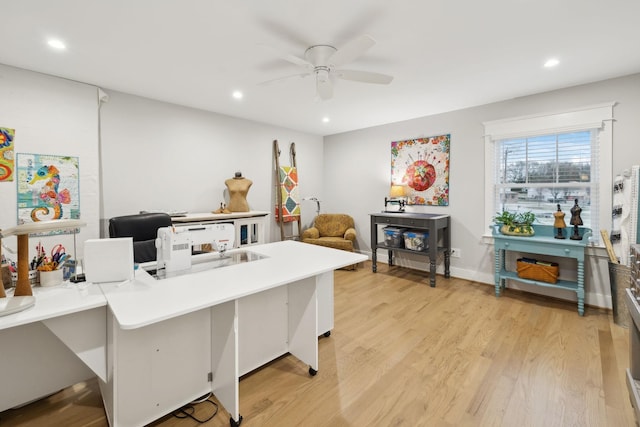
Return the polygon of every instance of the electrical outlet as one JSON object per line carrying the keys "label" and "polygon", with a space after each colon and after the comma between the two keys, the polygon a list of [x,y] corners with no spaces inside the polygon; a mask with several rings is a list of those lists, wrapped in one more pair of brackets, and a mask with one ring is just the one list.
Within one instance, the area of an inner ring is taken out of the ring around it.
{"label": "electrical outlet", "polygon": [[461,258],[461,249],[457,248],[451,248],[450,256],[454,258]]}

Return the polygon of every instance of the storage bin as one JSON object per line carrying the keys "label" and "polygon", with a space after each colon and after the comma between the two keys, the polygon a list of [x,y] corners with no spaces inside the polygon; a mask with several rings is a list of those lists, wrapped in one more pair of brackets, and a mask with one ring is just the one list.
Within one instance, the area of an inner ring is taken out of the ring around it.
{"label": "storage bin", "polygon": [[[36,270],[29,270],[28,274],[28,278],[31,286],[35,286],[39,284],[39,280],[38,271]],[[17,281],[17,272],[13,272],[12,274],[11,272],[12,282],[12,286],[16,287]]]}
{"label": "storage bin", "polygon": [[414,230],[410,230],[403,233],[404,237],[404,242],[405,248],[415,251],[426,251],[428,248],[428,241],[427,243],[428,236],[428,232],[418,231]]}
{"label": "storage bin", "polygon": [[[613,318],[615,324],[623,327],[628,328],[632,321],[630,317],[630,313],[624,301],[626,293],[626,289],[630,287],[633,280],[632,277],[632,267],[620,264],[609,262],[609,271],[611,294],[612,298]],[[632,264],[634,269],[638,266]],[[633,254],[633,244],[631,250]]]}
{"label": "storage bin", "polygon": [[521,278],[555,284],[558,280],[559,270],[558,264],[553,262],[544,262],[544,264],[540,264],[531,262],[526,262],[521,259],[517,259],[517,275]]}
{"label": "storage bin", "polygon": [[388,226],[383,229],[384,233],[384,239],[385,245],[389,247],[400,248],[404,248],[403,233],[407,229],[401,228]]}

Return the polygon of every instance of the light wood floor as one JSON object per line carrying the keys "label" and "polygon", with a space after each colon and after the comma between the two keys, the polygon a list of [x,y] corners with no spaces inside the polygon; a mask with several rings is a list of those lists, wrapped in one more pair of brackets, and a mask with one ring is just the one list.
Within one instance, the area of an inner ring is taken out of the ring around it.
{"label": "light wood floor", "polygon": [[[330,337],[319,339],[320,369],[315,378],[308,375],[306,366],[291,356],[285,356],[246,376],[240,381],[240,413],[244,418],[242,426],[528,426],[636,426],[624,378],[628,360],[628,330],[615,324],[609,311],[588,307],[584,317],[578,316],[576,304],[509,290],[497,299],[491,286],[437,276],[437,288],[430,288],[424,272],[379,264],[377,275],[371,272],[370,262],[355,271],[337,271],[335,289],[335,327]],[[89,381],[64,390],[52,396],[24,407],[0,413],[0,424],[4,427],[19,426],[107,426],[96,381]],[[197,422],[167,416],[151,425],[156,426],[196,426]],[[229,414],[222,408],[206,426],[229,426]],[[205,419],[212,407],[200,404],[195,415]]]}

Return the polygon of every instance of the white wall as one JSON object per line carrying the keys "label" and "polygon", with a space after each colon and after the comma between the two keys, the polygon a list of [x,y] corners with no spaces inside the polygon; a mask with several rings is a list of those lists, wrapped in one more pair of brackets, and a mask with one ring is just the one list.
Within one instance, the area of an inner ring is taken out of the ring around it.
{"label": "white wall", "polygon": [[[71,156],[79,158],[80,180],[80,200],[81,219],[87,223],[87,227],[82,228],[77,238],[78,246],[78,257],[82,256],[83,243],[85,239],[98,237],[99,201],[97,123],[97,89],[92,86],[6,66],[0,64],[0,126],[15,129],[15,153],[29,153]],[[17,180],[10,182],[0,182],[0,228],[7,228],[17,225]],[[73,244],[73,239],[69,236],[57,236],[40,239],[46,248],[51,248],[55,243],[62,242],[69,251]],[[15,238],[9,238],[2,242],[15,250],[17,242]],[[35,252],[35,242],[29,246],[32,256]]]}
{"label": "white wall", "polygon": [[[224,201],[228,201],[224,181],[239,171],[254,182],[247,197],[251,210],[274,211],[275,195],[273,140],[278,139],[281,148],[280,163],[290,165],[288,153],[291,141],[296,145],[300,197],[315,196],[322,198],[323,149],[321,137],[273,126],[165,103],[104,89],[109,99],[98,109],[98,87],[6,66],[0,64],[0,126],[16,129],[15,149],[16,153],[33,153],[78,156],[80,165],[81,218],[88,223],[78,237],[78,258],[82,258],[83,240],[105,236],[105,222],[112,216],[136,213],[142,210],[168,210],[196,212],[214,211]],[[0,183],[0,228],[16,226],[17,216],[16,181]],[[315,215],[315,203],[302,201],[302,223],[309,224]],[[268,235],[270,240],[280,240],[279,226],[270,214]],[[63,236],[53,239],[71,247],[74,241]],[[6,239],[6,244],[15,251],[16,239]]]}
{"label": "white wall", "polygon": [[[561,90],[519,98],[507,101],[325,137],[324,157],[324,186],[328,199],[325,204],[327,211],[344,212],[354,216],[358,233],[358,250],[370,254],[369,213],[383,210],[384,198],[388,193],[390,182],[390,141],[451,133],[450,172],[450,205],[446,207],[414,207],[416,211],[450,214],[452,223],[452,246],[461,249],[462,258],[451,260],[451,275],[493,284],[493,246],[483,243],[482,236],[489,230],[484,218],[484,155],[483,122],[537,113],[554,111],[612,101],[619,102],[614,109],[613,144],[613,170],[615,175],[640,162],[640,151],[637,147],[640,131],[640,74],[629,76]],[[591,251],[590,261],[587,265],[587,304],[611,307],[606,253],[602,251]],[[424,257],[411,256],[401,260],[402,264],[425,269]],[[553,293],[562,298],[575,299],[575,294]],[[338,191],[346,186],[350,191]]]}
{"label": "white wall", "polygon": [[[322,138],[277,127],[160,102],[104,89],[110,100],[101,107],[102,184],[100,184],[97,87],[0,65],[0,126],[16,129],[16,152],[79,156],[81,176],[81,216],[89,225],[81,231],[79,241],[100,236],[100,220],[144,210],[166,210],[207,211],[216,209],[224,196],[224,181],[239,170],[254,183],[247,198],[252,209],[272,212],[275,200],[272,143],[275,138],[280,141],[282,164],[288,164],[288,144],[295,140],[300,178],[300,197],[315,196],[322,199],[322,212],[345,212],[354,216],[359,235],[357,245],[360,252],[369,253],[369,213],[382,210],[390,179],[390,141],[451,132],[450,206],[414,208],[420,211],[451,214],[452,220],[452,244],[463,252],[461,259],[452,259],[452,275],[487,283],[493,283],[493,248],[481,240],[488,227],[483,218],[484,188],[483,122],[511,117],[613,101],[619,102],[614,111],[613,170],[615,174],[640,162],[637,138],[640,133],[640,74],[473,108],[400,122]],[[587,303],[610,306],[605,252],[592,250],[587,268]],[[16,181],[0,184],[0,228],[16,225]],[[315,215],[315,203],[302,201],[303,223],[309,224]],[[402,262],[407,265],[423,269],[425,259],[408,256]],[[269,237],[280,240],[277,224],[271,215]]]}
{"label": "white wall", "polygon": [[[251,210],[274,212],[275,194],[273,140],[277,138],[281,150],[280,163],[289,166],[289,145],[295,141],[299,174],[299,197],[322,196],[323,150],[321,136],[305,134],[282,128],[147,99],[104,89],[110,99],[101,107],[101,138],[103,174],[103,220],[116,216],[136,213],[143,210],[210,212],[218,208],[221,202],[228,202],[224,181],[239,171],[253,182],[247,197]],[[316,206],[311,202],[302,202],[302,223],[313,221]],[[279,229],[274,217],[270,215],[268,236],[272,236],[271,240],[280,240]]]}

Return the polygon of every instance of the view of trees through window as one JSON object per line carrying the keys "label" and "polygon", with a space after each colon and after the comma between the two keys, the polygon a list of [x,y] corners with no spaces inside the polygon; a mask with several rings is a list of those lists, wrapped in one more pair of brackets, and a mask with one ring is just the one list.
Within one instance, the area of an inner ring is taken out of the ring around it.
{"label": "view of trees through window", "polygon": [[592,179],[598,179],[593,176],[592,165],[592,145],[593,136],[591,130],[567,133],[500,140],[496,145],[496,159],[500,165],[496,170],[496,204],[498,211],[525,212],[530,211],[536,214],[538,224],[553,225],[553,214],[559,206],[566,214],[565,218],[568,226],[570,215],[569,211],[577,199],[582,211],[581,216],[586,227],[590,227]]}

